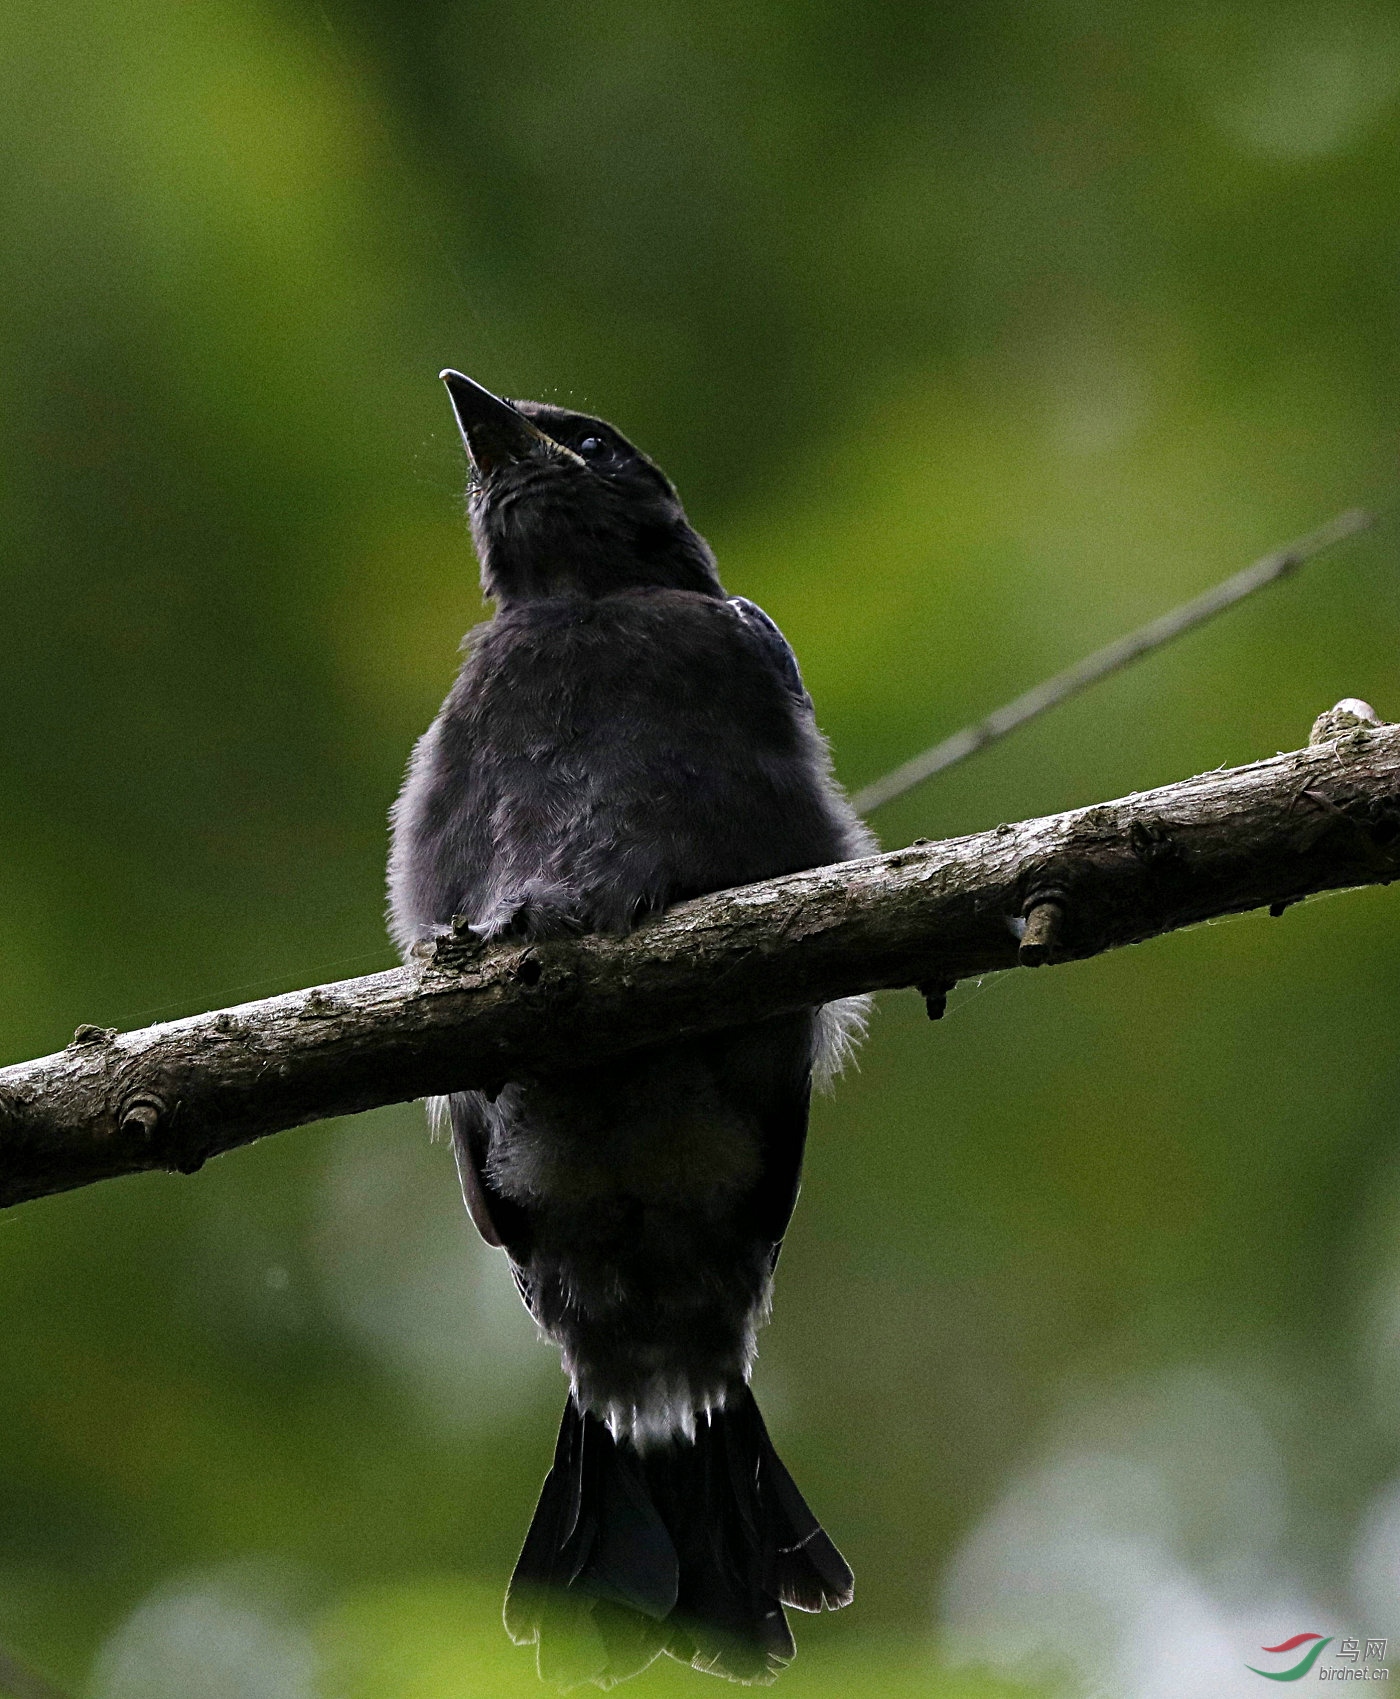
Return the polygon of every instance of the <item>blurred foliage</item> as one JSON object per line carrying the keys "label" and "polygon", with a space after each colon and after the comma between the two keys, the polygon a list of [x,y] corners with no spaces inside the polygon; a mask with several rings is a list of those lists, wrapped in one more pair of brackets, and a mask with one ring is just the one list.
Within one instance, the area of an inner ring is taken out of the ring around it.
{"label": "blurred foliage", "polygon": [[[480,608],[460,514],[461,454],[435,371],[450,361],[504,392],[561,399],[611,416],[672,472],[734,589],[761,601],[794,640],[843,776],[855,785],[1105,639],[1395,478],[1400,20],[1369,0],[834,5],[831,0],[537,6],[518,0],[133,0],[121,7],[19,0],[1,15],[0,575],[9,634],[0,682],[0,1026],[5,1061],[61,1046],[79,1020],[129,1025],[381,966],[384,812]],[[1400,1634],[1400,1072],[1393,1044],[1400,910],[1373,891],[1204,930],[1068,970],[962,986],[936,1029],[911,995],[884,998],[859,1072],[822,1105],[757,1384],[782,1449],[861,1578],[853,1611],[798,1626],[789,1693],[1000,1695],[1006,1680],[1106,1681],[1116,1694],[1227,1695],[1260,1645],[1300,1629]],[[499,1632],[498,1600],[551,1449],[563,1382],[460,1212],[450,1162],[410,1108],[280,1136],[187,1179],[148,1177],[26,1206],[0,1219],[0,1636],[91,1699],[428,1699],[534,1691],[529,1659]],[[1395,533],[1385,529],[885,811],[884,841],[970,830],[1299,745],[1317,711],[1351,693],[1400,718]],[[696,1690],[701,1678],[670,1667],[637,1692]]]}

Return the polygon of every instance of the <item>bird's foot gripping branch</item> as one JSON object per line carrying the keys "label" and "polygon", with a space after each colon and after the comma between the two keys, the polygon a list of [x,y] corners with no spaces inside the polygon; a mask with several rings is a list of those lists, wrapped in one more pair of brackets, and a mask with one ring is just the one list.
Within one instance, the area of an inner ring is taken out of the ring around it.
{"label": "bird's foot gripping branch", "polygon": [[1314,892],[1392,881],[1400,872],[1400,726],[1379,725],[1365,704],[1348,701],[1321,718],[1308,748],[1091,807],[767,881],[681,904],[628,935],[447,949],[405,967],[130,1032],[83,1025],[63,1052],[0,1070],[0,1204],[14,1203],[150,1168],[192,1172],[208,1157],[293,1125],[467,1087],[495,1089],[505,1080],[581,1063],[689,1033],[708,1031],[879,988],[918,985],[936,1014],[949,987],[962,978],[1021,965],[1072,961],[1230,913],[1263,907],[1277,914]]}

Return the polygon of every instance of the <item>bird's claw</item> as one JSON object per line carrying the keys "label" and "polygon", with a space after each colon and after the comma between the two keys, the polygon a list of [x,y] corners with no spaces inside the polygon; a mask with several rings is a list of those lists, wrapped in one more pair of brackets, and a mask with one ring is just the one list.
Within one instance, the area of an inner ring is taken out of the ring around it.
{"label": "bird's claw", "polygon": [[418,959],[448,965],[470,960],[482,953],[490,940],[487,933],[474,925],[463,915],[454,915],[449,923],[433,928],[412,945],[411,954]]}

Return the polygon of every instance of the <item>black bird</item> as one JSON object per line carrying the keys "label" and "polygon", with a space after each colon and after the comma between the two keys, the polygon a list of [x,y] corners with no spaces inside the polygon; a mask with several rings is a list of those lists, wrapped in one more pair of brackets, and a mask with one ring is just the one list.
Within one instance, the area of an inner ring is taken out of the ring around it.
{"label": "black bird", "polygon": [[[795,1653],[783,1606],[839,1608],[852,1598],[852,1574],[777,1458],[747,1384],[778,1254],[797,1196],[812,1079],[834,1072],[862,1025],[863,1000],[855,999],[704,1037],[445,1100],[466,1204],[483,1238],[507,1251],[522,1296],[543,1333],[559,1345],[571,1385],[554,1460],[506,1598],[505,1625],[518,1643],[536,1643],[542,1677],[611,1686],[662,1653],[744,1682],[768,1682]],[[630,929],[640,918],[684,898],[867,853],[874,842],[836,784],[795,659],[776,625],[752,602],[725,594],[712,556],[663,473],[607,422],[537,402],[505,402],[452,370],[443,373],[472,466],[467,511],[494,617],[469,635],[458,680],[413,754],[394,812],[389,877],[391,931],[404,952],[463,918],[486,940]]]}

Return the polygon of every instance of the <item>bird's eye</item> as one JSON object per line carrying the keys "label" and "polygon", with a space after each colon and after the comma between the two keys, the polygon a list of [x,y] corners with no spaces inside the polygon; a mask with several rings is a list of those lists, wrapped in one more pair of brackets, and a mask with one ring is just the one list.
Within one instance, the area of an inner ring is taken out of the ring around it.
{"label": "bird's eye", "polygon": [[596,457],[605,452],[607,445],[603,438],[595,436],[588,436],[579,445],[578,452],[585,457]]}

